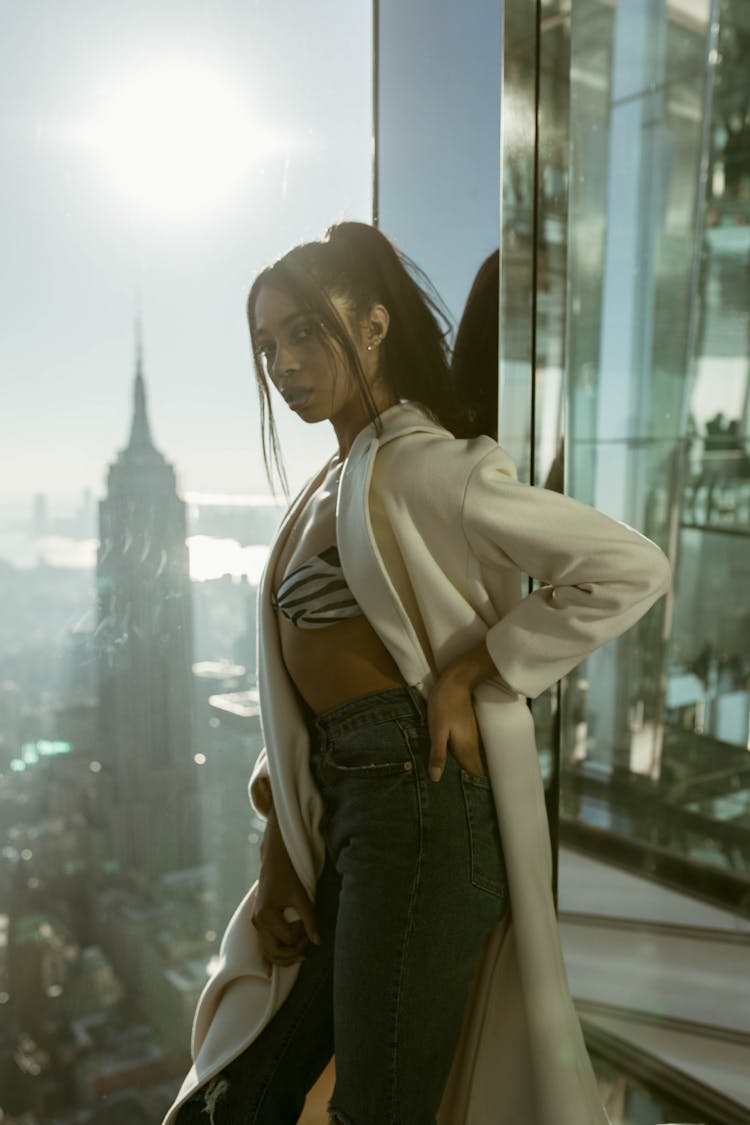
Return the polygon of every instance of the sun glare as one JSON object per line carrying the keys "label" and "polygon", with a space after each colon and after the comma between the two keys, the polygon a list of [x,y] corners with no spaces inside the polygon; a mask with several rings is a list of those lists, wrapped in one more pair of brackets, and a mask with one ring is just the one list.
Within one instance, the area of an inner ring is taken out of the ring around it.
{"label": "sun glare", "polygon": [[228,574],[238,579],[244,575],[252,585],[258,585],[268,554],[268,547],[261,545],[243,547],[234,539],[219,539],[202,535],[188,537],[190,577],[194,581],[203,581],[220,578]]}
{"label": "sun glare", "polygon": [[178,223],[206,219],[225,209],[242,193],[247,193],[263,172],[263,159],[288,147],[283,137],[259,117],[259,108],[251,104],[250,92],[238,79],[198,58],[175,57],[134,63],[92,92],[89,114],[66,132],[71,140],[88,153],[105,178],[109,193],[120,196],[129,208],[161,222]]}

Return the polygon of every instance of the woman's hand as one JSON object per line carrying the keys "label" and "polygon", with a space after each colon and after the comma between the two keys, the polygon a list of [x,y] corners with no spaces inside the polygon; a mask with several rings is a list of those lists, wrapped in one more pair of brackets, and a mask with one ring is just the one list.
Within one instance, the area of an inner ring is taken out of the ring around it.
{"label": "woman's hand", "polygon": [[[252,922],[258,932],[261,947],[271,975],[273,963],[287,966],[304,959],[304,953],[309,941],[320,944],[314,907],[297,875],[284,844],[273,809],[271,809],[261,847],[261,864]],[[284,917],[284,909],[293,907],[299,915],[299,921],[289,922]]]}
{"label": "woman's hand", "polygon": [[484,679],[497,677],[497,670],[489,655],[485,645],[481,644],[447,667],[436,681],[428,700],[428,722],[431,744],[429,762],[429,773],[433,781],[439,781],[443,771],[449,746],[455,758],[466,771],[476,775],[487,776],[487,765],[480,739],[472,699],[472,688]]}

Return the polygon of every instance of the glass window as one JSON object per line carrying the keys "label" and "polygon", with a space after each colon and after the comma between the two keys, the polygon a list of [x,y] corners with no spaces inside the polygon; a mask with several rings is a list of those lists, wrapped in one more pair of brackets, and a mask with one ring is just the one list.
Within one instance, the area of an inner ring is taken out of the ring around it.
{"label": "glass window", "polygon": [[609,4],[583,1],[573,5],[572,36],[567,491],[646,532],[667,551],[674,565],[674,591],[622,640],[593,655],[566,684],[563,730],[563,814],[572,838],[605,831],[635,863],[731,905],[750,909],[750,776],[746,762],[750,727],[750,651],[747,640],[750,597],[750,531],[748,349],[750,318],[750,166],[746,155],[750,83],[743,53],[750,27],[746,5],[726,3]]}
{"label": "glass window", "polygon": [[731,3],[576,0],[564,3],[505,0],[504,21],[500,434],[525,480],[563,490],[648,534],[666,550],[675,568],[674,589],[628,635],[593,654],[555,691],[533,702],[554,841],[556,752],[561,747],[560,926],[567,971],[609,1116],[620,1123],[744,1120],[749,1102],[746,1051],[732,1036],[745,1030],[748,919],[747,720],[748,513],[743,499],[748,455],[748,283],[746,133],[748,82],[739,60],[748,38],[747,5]]}
{"label": "glass window", "polygon": [[[483,261],[498,248],[501,5],[499,0],[486,0],[463,6],[445,2],[404,4],[391,0],[379,0],[378,10],[378,92],[377,201],[379,226],[426,272],[444,301],[454,324],[458,323],[472,283]],[[481,81],[468,81],[469,74],[481,75]]]}
{"label": "glass window", "polygon": [[[0,267],[3,307],[3,466],[0,511],[0,1119],[34,1124],[135,1125],[160,1120],[189,1066],[190,1028],[195,1004],[228,918],[255,879],[260,823],[250,814],[246,784],[260,746],[254,651],[256,585],[280,511],[265,482],[244,303],[254,273],[296,242],[317,237],[336,219],[372,217],[371,6],[334,0],[325,5],[133,2],[128,4],[4,5],[0,53],[3,245]],[[278,412],[291,486],[297,487],[331,451],[330,430],[321,426],[303,435]]]}
{"label": "glass window", "polygon": [[[666,550],[675,571],[672,591],[622,638],[596,652],[565,680],[562,701],[560,902],[563,942],[572,989],[590,1036],[609,1041],[608,1060],[632,1059],[677,1099],[693,1104],[694,1120],[744,1120],[749,1103],[746,1054],[731,1037],[745,1023],[748,919],[750,912],[750,775],[747,762],[750,708],[750,551],[748,370],[750,330],[750,167],[746,155],[750,90],[747,5],[733,3],[576,0],[571,13],[571,116],[568,287],[568,359],[565,491],[646,533]],[[664,1120],[636,1094],[620,1102],[612,1089],[613,1105],[629,1121]]]}

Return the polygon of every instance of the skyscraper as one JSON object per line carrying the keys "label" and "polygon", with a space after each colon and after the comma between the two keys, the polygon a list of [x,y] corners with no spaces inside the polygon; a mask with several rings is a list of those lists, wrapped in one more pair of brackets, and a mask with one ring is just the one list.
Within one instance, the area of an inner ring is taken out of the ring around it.
{"label": "skyscraper", "polygon": [[138,341],[133,416],[129,442],[109,467],[106,496],[99,504],[100,543],[97,564],[98,605],[96,643],[99,686],[99,723],[102,815],[107,825],[111,854],[122,873],[146,887],[162,872],[191,865],[196,859],[196,814],[192,711],[192,616],[184,502],[178,496],[174,469],[154,446],[148,421],[141,345]]}

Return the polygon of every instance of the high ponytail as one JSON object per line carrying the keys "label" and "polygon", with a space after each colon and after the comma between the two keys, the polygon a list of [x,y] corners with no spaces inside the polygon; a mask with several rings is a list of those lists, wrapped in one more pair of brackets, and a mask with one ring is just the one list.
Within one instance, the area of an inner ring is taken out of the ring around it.
{"label": "high ponytail", "polygon": [[260,396],[263,450],[269,481],[273,463],[286,490],[286,484],[267,382],[256,347],[254,320],[255,302],[261,286],[268,285],[283,290],[323,326],[322,342],[338,345],[352,374],[359,386],[369,415],[379,433],[380,420],[349,331],[330,299],[341,298],[354,319],[363,317],[375,302],[384,305],[390,316],[389,329],[381,345],[384,379],[398,399],[419,402],[436,420],[459,437],[466,433],[467,422],[455,391],[450,369],[448,339],[451,323],[427,277],[376,228],[359,222],[343,222],[329,227],[323,241],[298,245],[257,276],[248,295],[247,309]]}

